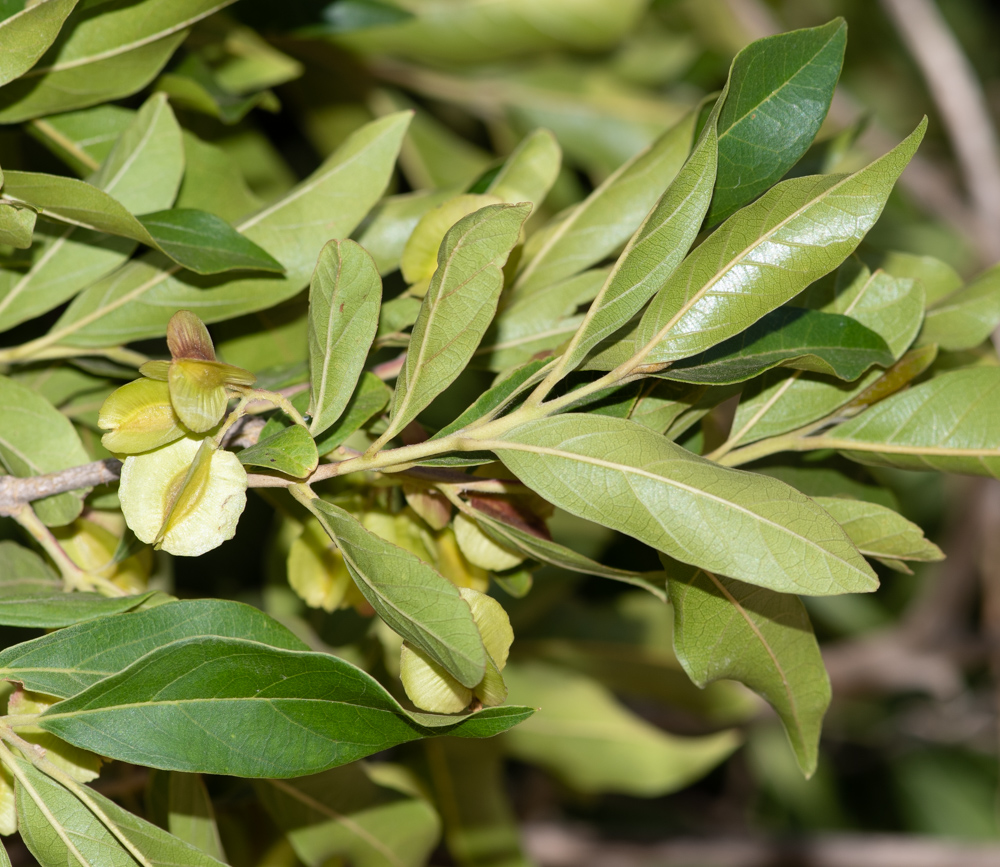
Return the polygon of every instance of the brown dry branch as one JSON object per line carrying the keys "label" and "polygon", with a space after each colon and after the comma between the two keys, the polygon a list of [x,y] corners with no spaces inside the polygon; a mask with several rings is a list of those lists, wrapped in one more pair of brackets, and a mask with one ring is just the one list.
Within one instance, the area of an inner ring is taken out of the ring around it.
{"label": "brown dry branch", "polygon": [[60,493],[88,489],[98,485],[110,483],[119,480],[122,463],[113,457],[87,464],[48,474],[22,478],[9,475],[0,477],[0,515],[11,515],[25,504]]}

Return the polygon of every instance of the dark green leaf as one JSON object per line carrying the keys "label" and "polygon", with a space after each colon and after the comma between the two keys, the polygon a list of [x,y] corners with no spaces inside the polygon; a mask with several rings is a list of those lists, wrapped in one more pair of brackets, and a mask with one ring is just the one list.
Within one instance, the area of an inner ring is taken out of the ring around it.
{"label": "dark green leaf", "polygon": [[240,461],[244,465],[261,467],[296,478],[306,478],[317,468],[319,458],[315,442],[306,429],[300,425],[294,424],[236,453]]}

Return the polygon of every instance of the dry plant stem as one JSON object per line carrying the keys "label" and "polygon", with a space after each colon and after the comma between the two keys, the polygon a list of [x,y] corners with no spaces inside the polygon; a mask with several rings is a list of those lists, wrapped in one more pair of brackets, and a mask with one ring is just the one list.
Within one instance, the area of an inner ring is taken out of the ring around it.
{"label": "dry plant stem", "polygon": [[121,462],[114,458],[110,458],[50,474],[23,478],[8,475],[0,477],[0,515],[9,515],[18,510],[23,504],[59,493],[93,487],[118,480],[121,468]]}

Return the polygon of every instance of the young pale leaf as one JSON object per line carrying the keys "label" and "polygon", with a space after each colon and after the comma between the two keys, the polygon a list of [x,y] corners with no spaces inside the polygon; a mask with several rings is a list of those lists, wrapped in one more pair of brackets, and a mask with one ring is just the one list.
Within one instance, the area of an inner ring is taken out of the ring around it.
{"label": "young pale leaf", "polygon": [[781,718],[800,767],[808,778],[816,769],[821,722],[831,698],[830,685],[805,607],[796,596],[774,592],[697,569],[689,569],[665,562],[668,573],[668,589],[674,613],[674,650],[686,672],[700,688],[718,679],[738,680],[765,698]]}
{"label": "young pale leaf", "polygon": [[243,465],[263,467],[296,478],[307,478],[318,466],[318,454],[316,444],[305,428],[296,423],[238,452],[237,456]]}
{"label": "young pale leaf", "polygon": [[8,245],[17,249],[28,249],[31,245],[37,214],[34,210],[30,208],[0,203],[0,244]]}
{"label": "young pale leaf", "polygon": [[311,500],[311,505],[326,531],[337,544],[358,587],[375,610],[395,632],[421,649],[466,687],[475,687],[484,677],[487,656],[470,608],[460,595],[458,588],[413,554],[381,538],[368,530],[351,514],[336,506],[321,500]]}
{"label": "young pale leaf", "polygon": [[[132,254],[137,244],[130,239],[100,234],[82,228],[58,226],[45,223],[37,238],[37,253],[27,273],[0,271],[0,328],[6,329],[58,306],[89,284],[116,269]],[[112,196],[134,214],[158,210],[172,205],[185,170],[180,128],[164,96],[157,94],[149,98],[138,112],[125,114],[126,127],[112,141],[99,169],[90,175],[89,182]],[[96,131],[88,126],[79,129],[67,119],[68,130],[56,119],[48,119],[41,124],[59,125],[52,133],[69,148],[78,148],[74,135],[96,136]],[[91,155],[81,150],[78,156],[91,160]],[[101,112],[96,119],[109,123]]]}
{"label": "young pale leaf", "polygon": [[123,8],[104,9],[86,2],[67,18],[56,43],[27,72],[0,91],[0,123],[11,123],[113,100],[136,92],[149,83],[186,36],[188,26],[228,5],[233,0],[148,0]]}
{"label": "young pale leaf", "polygon": [[406,713],[378,681],[340,658],[325,654],[282,650],[239,639],[192,638],[161,646],[121,672],[48,709],[38,720],[39,726],[74,745],[92,749],[102,755],[164,769],[263,778],[282,778],[320,772],[435,732],[477,737],[495,735],[531,715],[528,708],[502,707],[466,716],[435,718],[444,731],[429,730],[419,724],[431,715]]}
{"label": "young pale leaf", "polygon": [[848,457],[863,463],[912,469],[926,469],[1000,477],[1000,368],[984,367],[951,371],[882,401],[853,419],[830,430],[820,438],[824,445],[841,451]]}
{"label": "young pale leaf", "polygon": [[91,620],[8,648],[0,654],[0,673],[24,684],[25,688],[60,697],[68,697],[125,668],[147,653],[165,644],[182,639],[212,637],[239,638],[290,650],[306,650],[306,645],[283,626],[259,610],[245,604],[221,600],[205,599],[167,603],[145,610]]}
{"label": "young pale leaf", "polygon": [[310,411],[311,416],[310,431],[314,435],[325,431],[340,418],[353,395],[377,329],[382,286],[375,264],[370,255],[356,242],[333,240],[322,249],[314,272],[309,295]]}
{"label": "young pale leaf", "polygon": [[257,793],[268,812],[285,834],[300,861],[308,867],[323,867],[339,856],[348,858],[354,867],[424,867],[439,838],[441,821],[433,807],[420,797],[408,797],[394,787],[381,784],[377,773],[392,766],[380,762],[378,767],[359,763],[291,781],[267,781],[256,784]]}
{"label": "young pale leaf", "polygon": [[204,322],[215,322],[274,305],[297,294],[307,285],[322,246],[331,238],[348,236],[382,193],[389,178],[410,115],[405,114],[386,117],[360,128],[312,175],[278,201],[235,227],[248,239],[264,246],[285,267],[285,275],[241,278],[199,278],[193,275],[181,275],[158,255],[149,253],[87,289],[70,306],[45,340],[79,346],[106,346],[162,335],[173,310],[196,309]]}
{"label": "young pale leaf", "polygon": [[987,339],[1000,323],[1000,264],[982,273],[966,286],[942,299],[928,309],[919,340],[921,345],[936,344],[942,349],[956,351],[974,348]]}
{"label": "young pale leaf", "polygon": [[514,297],[524,296],[571,276],[601,261],[634,233],[661,193],[679,172],[689,152],[695,117],[691,114],[669,129],[648,147],[624,164],[610,176],[581,203],[534,235],[526,246],[524,254],[527,263],[522,269],[512,290]]}
{"label": "young pale leaf", "polygon": [[383,198],[372,210],[353,237],[368,251],[375,261],[380,275],[385,275],[399,268],[401,257],[409,238],[424,214],[460,194],[462,189],[451,188],[446,190],[421,191]]}
{"label": "young pale leaf", "polygon": [[758,475],[729,470],[705,460],[632,421],[590,415],[568,414],[522,424],[497,439],[479,444],[494,451],[523,482],[555,505],[579,516],[625,533],[679,560],[754,584],[785,592],[821,595],[873,591],[878,580],[836,522],[816,504],[783,483]]}
{"label": "young pale leaf", "polygon": [[841,525],[859,551],[867,557],[927,562],[940,560],[945,557],[938,546],[926,539],[920,527],[904,518],[894,510],[874,503],[840,497],[813,496],[814,500],[831,514]]}
{"label": "young pale leaf", "polygon": [[665,363],[699,353],[746,329],[769,311],[785,303],[812,282],[834,269],[852,252],[877,219],[896,180],[916,150],[927,124],[924,120],[915,132],[889,153],[853,175],[800,178],[782,182],[724,224],[684,260],[650,304],[641,321],[637,336],[640,349],[634,360],[635,365]]}
{"label": "young pale leaf", "polygon": [[6,85],[26,72],[35,64],[55,40],[63,23],[79,0],[42,0],[14,13],[0,22],[0,43],[5,47],[0,59],[0,86]]}
{"label": "young pale leaf", "polygon": [[890,366],[895,359],[882,337],[850,317],[837,314],[783,307],[767,314],[744,332],[696,356],[682,360],[659,374],[663,378],[676,381],[711,384],[730,384],[750,379],[774,367],[783,366],[830,375],[852,382],[873,365]]}
{"label": "young pale leaf", "polygon": [[502,269],[530,210],[530,206],[500,204],[485,207],[460,220],[447,233],[438,254],[438,267],[432,278],[411,336],[405,364],[398,378],[388,429],[379,440],[384,443],[401,430],[460,374],[471,358],[495,313],[503,282]]}
{"label": "young pale leaf", "polygon": [[[86,464],[91,460],[71,422],[36,391],[6,377],[0,376],[0,461],[8,473],[22,477],[45,474]],[[52,495],[35,501],[32,505],[40,518],[49,526],[62,526],[75,519],[82,509],[82,499],[86,491],[82,490]]]}
{"label": "young pale leaf", "polygon": [[513,757],[548,768],[578,792],[618,792],[643,797],[658,796],[684,787],[724,760],[738,746],[739,738],[733,730],[695,738],[673,736],[638,717],[618,702],[611,692],[590,678],[561,667],[537,662],[529,664],[509,665],[504,672],[512,698],[540,708],[539,713],[504,737],[504,747]]}
{"label": "young pale leaf", "polygon": [[573,370],[595,346],[621,328],[664,284],[677,267],[696,238],[710,201],[715,180],[718,146],[716,128],[717,114],[714,110],[699,140],[687,161],[632,237],[560,359],[551,378],[554,382],[559,373]]}
{"label": "young pale leaf", "polygon": [[715,225],[761,194],[784,175],[808,149],[826,116],[841,69],[846,42],[847,24],[839,18],[823,26],[781,34],[756,41],[741,51],[733,61],[729,80],[734,83],[719,117],[719,157],[718,178],[707,220],[708,225]]}
{"label": "young pale leaf", "polygon": [[[133,865],[137,863],[133,852],[74,794],[21,758],[15,758],[18,772],[17,799],[20,832],[29,849],[43,867],[98,867],[102,865]],[[154,825],[125,810],[95,791],[86,789],[88,799],[100,809],[115,828],[144,859],[148,867],[221,867],[221,862]]]}

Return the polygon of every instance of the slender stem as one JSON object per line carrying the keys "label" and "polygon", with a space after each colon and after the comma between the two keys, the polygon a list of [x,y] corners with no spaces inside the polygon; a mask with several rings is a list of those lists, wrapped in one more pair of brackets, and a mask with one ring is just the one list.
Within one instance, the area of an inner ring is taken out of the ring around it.
{"label": "slender stem", "polygon": [[827,448],[821,438],[812,438],[794,434],[788,434],[763,440],[740,449],[728,453],[716,461],[719,465],[729,467],[736,467],[773,454],[785,451],[804,451]]}

